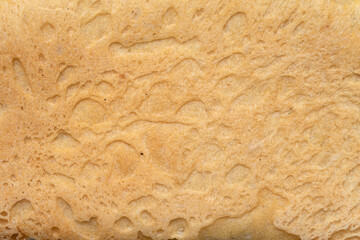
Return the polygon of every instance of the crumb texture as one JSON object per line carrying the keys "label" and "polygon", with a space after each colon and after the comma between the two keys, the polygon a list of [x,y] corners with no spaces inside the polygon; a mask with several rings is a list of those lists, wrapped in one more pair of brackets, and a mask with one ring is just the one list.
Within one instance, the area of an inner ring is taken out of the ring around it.
{"label": "crumb texture", "polygon": [[319,240],[347,240],[360,238],[360,5],[359,1],[241,0],[159,0],[112,1],[108,0],[33,1],[27,0],[0,0],[0,238],[12,240],[30,237],[38,240],[53,239],[72,240],[188,239]]}

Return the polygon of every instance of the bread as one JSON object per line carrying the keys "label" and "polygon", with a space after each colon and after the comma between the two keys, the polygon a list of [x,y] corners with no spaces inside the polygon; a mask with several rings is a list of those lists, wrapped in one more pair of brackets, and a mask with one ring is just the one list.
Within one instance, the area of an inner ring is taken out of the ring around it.
{"label": "bread", "polygon": [[260,0],[256,1],[238,0],[159,0],[116,1],[112,0],[49,1],[31,0],[0,0],[0,239],[97,239],[101,240],[156,239],[249,239],[262,240],[359,239],[360,233],[360,6],[358,1],[306,0]]}

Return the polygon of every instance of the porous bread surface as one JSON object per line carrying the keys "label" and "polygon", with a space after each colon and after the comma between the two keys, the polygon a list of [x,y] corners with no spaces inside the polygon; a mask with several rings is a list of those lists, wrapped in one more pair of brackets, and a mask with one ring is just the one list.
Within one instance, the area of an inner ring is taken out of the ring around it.
{"label": "porous bread surface", "polygon": [[360,237],[360,25],[360,7],[355,1],[210,0],[145,0],[141,1],[89,0],[74,1],[0,0],[0,239],[21,239],[28,236],[37,239],[248,239],[356,239]]}

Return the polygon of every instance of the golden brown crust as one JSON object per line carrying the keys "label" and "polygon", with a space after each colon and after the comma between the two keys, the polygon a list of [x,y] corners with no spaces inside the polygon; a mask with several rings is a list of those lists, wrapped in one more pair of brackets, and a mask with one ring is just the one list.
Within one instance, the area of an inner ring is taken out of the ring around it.
{"label": "golden brown crust", "polygon": [[358,157],[360,126],[360,43],[359,4],[354,1],[285,1],[263,0],[258,1],[152,0],[121,1],[99,0],[61,1],[0,0],[0,239],[15,239],[27,236],[39,239],[230,239],[346,239],[357,236],[360,225],[359,202],[360,165]]}

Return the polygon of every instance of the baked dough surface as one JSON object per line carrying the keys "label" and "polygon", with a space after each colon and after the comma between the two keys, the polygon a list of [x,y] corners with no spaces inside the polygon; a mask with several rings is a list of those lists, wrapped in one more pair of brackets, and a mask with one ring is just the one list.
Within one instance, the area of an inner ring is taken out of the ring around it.
{"label": "baked dough surface", "polygon": [[354,239],[360,236],[360,6],[356,1],[264,0],[209,0],[134,0],[84,0],[78,1],[0,0],[0,239],[7,239],[92,239],[256,239],[260,240],[283,239]]}

